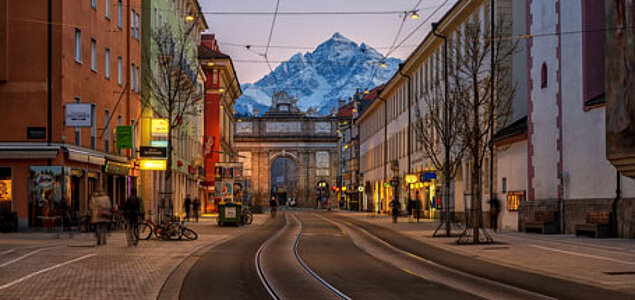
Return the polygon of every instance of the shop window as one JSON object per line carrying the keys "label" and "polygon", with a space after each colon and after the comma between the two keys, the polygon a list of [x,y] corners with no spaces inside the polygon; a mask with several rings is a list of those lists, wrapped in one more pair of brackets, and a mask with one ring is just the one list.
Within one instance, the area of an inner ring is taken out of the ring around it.
{"label": "shop window", "polygon": [[11,211],[12,197],[12,171],[10,167],[0,167],[0,213],[2,213]]}
{"label": "shop window", "polygon": [[544,63],[542,64],[541,73],[541,88],[546,88],[548,85],[548,71],[546,63]]}
{"label": "shop window", "polygon": [[511,191],[507,193],[507,197],[506,206],[508,211],[518,211],[519,206],[521,202],[526,201],[526,195],[525,191]]}

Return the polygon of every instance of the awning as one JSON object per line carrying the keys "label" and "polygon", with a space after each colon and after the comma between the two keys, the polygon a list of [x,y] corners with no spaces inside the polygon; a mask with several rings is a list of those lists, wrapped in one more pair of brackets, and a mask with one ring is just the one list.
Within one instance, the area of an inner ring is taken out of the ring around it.
{"label": "awning", "polygon": [[104,168],[104,172],[110,174],[125,176],[129,175],[130,168],[130,164],[124,164],[116,162],[111,161],[107,160],[105,165]]}
{"label": "awning", "polygon": [[67,151],[69,160],[77,161],[101,166],[105,165],[106,161],[104,156],[96,155],[88,152],[75,149],[71,148],[65,148]]}
{"label": "awning", "polygon": [[59,146],[35,145],[23,144],[15,145],[10,145],[0,145],[0,159],[53,159],[57,157],[59,150]]}

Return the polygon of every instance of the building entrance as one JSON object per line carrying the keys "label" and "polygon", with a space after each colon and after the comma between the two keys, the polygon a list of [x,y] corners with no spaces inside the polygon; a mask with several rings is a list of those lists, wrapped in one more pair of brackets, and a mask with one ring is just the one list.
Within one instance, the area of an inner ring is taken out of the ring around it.
{"label": "building entrance", "polygon": [[281,205],[286,205],[288,198],[296,198],[297,188],[297,168],[295,163],[290,157],[278,157],[273,161],[271,169],[271,186],[272,196],[275,196],[280,206]]}

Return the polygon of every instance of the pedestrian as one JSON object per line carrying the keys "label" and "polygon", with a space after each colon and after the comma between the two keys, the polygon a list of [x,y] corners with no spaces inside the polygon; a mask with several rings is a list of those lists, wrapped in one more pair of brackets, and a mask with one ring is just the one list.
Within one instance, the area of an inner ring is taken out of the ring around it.
{"label": "pedestrian", "polygon": [[199,215],[200,211],[201,203],[198,197],[195,197],[192,203],[192,207],[193,213],[196,223],[198,223],[199,219]]}
{"label": "pedestrian", "polygon": [[397,219],[398,217],[401,204],[399,202],[397,198],[394,198],[390,203],[389,205],[392,210],[392,215],[393,223],[397,223]]}
{"label": "pedestrian", "polygon": [[138,217],[142,214],[143,210],[142,208],[143,204],[142,200],[137,196],[137,191],[134,187],[131,191],[131,195],[127,199],[124,205],[124,216],[128,224],[126,234],[128,246],[137,246],[139,237],[138,226]]}
{"label": "pedestrian", "polygon": [[275,217],[277,209],[278,204],[275,196],[272,196],[269,203],[271,215],[273,217]]}
{"label": "pedestrian", "polygon": [[414,200],[410,199],[408,199],[407,202],[407,208],[408,220],[411,224],[413,222],[413,218],[414,216],[413,212],[414,208]]}
{"label": "pedestrian", "polygon": [[420,221],[421,204],[419,191],[416,191],[416,194],[414,202],[414,211],[416,222],[419,223]]}
{"label": "pedestrian", "polygon": [[53,196],[54,192],[52,189],[46,191],[44,197],[45,201],[42,210],[42,218],[43,226],[47,228],[47,232],[52,232],[56,224],[56,217],[57,213],[54,206],[54,201]]}
{"label": "pedestrian", "polygon": [[495,197],[489,201],[490,205],[490,221],[491,227],[496,233],[498,230],[498,217],[500,209],[500,201]]}
{"label": "pedestrian", "polygon": [[97,245],[105,245],[108,227],[111,221],[112,213],[112,205],[109,197],[107,194],[103,193],[100,187],[97,187],[95,192],[92,196],[90,201],[91,213],[91,222],[95,224],[96,242]]}
{"label": "pedestrian", "polygon": [[184,201],[184,207],[186,215],[186,217],[185,217],[188,222],[190,221],[190,217],[192,204],[192,201],[189,194],[188,193]]}

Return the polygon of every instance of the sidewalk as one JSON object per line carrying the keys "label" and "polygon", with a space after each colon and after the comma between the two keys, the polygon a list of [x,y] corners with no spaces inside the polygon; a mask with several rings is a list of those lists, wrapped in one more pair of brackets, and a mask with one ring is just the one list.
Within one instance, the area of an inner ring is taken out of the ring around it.
{"label": "sidewalk", "polygon": [[496,243],[487,245],[456,245],[457,237],[431,237],[439,222],[423,219],[421,223],[409,223],[407,217],[400,217],[398,224],[393,224],[390,216],[367,213],[345,212],[337,212],[336,214],[383,226],[399,232],[422,242],[436,247],[482,260],[519,269],[538,273],[596,286],[628,293],[635,295],[635,240],[629,239],[598,239],[579,237],[570,234],[566,235],[552,235],[530,234],[509,231],[500,233],[491,233],[492,237]]}
{"label": "sidewalk", "polygon": [[0,234],[0,299],[113,299],[156,299],[161,288],[168,277],[179,264],[191,254],[202,248],[223,242],[263,223],[266,219],[266,215],[255,215],[253,225],[241,227],[217,227],[215,218],[202,218],[200,223],[187,223],[200,235],[197,241],[163,241],[159,240],[141,241],[138,247],[127,247],[124,232],[111,232],[106,246],[95,247],[93,234],[76,234],[70,239],[67,233],[60,237],[55,233],[22,233]]}

